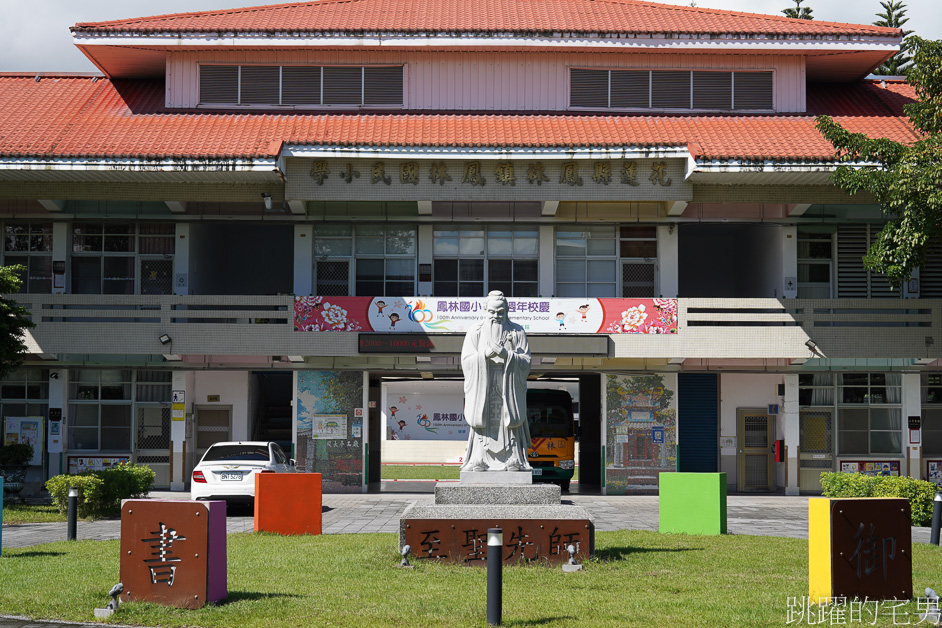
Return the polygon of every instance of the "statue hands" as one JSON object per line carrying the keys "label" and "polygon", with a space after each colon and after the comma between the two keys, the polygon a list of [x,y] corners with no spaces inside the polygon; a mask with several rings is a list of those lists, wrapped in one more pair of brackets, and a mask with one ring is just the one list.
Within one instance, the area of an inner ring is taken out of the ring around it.
{"label": "statue hands", "polygon": [[499,363],[504,361],[507,356],[507,349],[503,346],[489,342],[486,354],[487,358]]}

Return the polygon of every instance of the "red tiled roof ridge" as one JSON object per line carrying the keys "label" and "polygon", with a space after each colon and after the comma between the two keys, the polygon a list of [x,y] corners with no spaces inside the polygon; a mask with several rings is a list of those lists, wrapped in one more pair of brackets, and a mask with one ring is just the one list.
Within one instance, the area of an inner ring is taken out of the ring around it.
{"label": "red tiled roof ridge", "polygon": [[[902,29],[871,25],[799,19],[782,16],[694,6],[665,4],[643,0],[556,0],[562,2],[586,4],[604,4],[655,8],[662,10],[718,16],[739,17],[767,21],[773,23],[806,26],[816,31],[822,27],[838,30],[852,30],[877,35],[902,36]],[[198,18],[266,12],[301,7],[365,3],[373,0],[309,0],[301,2],[294,2],[223,9],[155,15],[96,22],[78,22],[70,30],[96,29],[123,26],[127,26],[129,30],[135,30],[132,26],[141,24]],[[227,30],[242,31],[268,31],[273,29],[263,28],[236,28]],[[713,31],[704,29],[691,32],[739,32],[734,29],[724,29]],[[634,31],[645,32],[678,31],[668,28]],[[194,32],[225,30],[218,28],[196,28]],[[494,30],[486,28],[467,28],[460,31],[477,31]],[[541,2],[544,0],[517,0],[521,2]],[[146,30],[152,31],[161,30],[152,26]],[[186,31],[186,28],[176,28],[175,31]],[[300,31],[295,28],[286,28],[285,30]],[[352,28],[347,30],[364,30]],[[394,31],[403,29],[388,29]]]}

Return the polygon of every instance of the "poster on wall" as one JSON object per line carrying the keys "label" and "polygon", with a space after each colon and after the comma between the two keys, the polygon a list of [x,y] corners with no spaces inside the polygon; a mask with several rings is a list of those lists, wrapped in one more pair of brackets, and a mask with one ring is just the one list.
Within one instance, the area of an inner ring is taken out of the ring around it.
{"label": "poster on wall", "polygon": [[338,414],[314,414],[311,424],[311,439],[346,439],[347,435],[347,416]]}
{"label": "poster on wall", "polygon": [[469,427],[465,421],[463,412],[464,400],[463,383],[459,381],[444,381],[442,382],[400,382],[385,384],[382,391],[381,400],[382,405],[381,414],[385,427],[384,439],[389,440],[467,440]]}
{"label": "poster on wall", "polygon": [[632,376],[608,374],[605,378],[605,481],[606,493],[614,495],[656,493],[658,489],[659,473],[675,471],[677,462],[677,418],[676,397],[677,379],[675,374],[659,374]]}
{"label": "poster on wall", "polygon": [[[371,332],[426,332],[463,333],[483,317],[486,301],[484,297],[437,298],[433,297],[346,297],[296,296],[295,300],[294,331]],[[678,330],[677,299],[511,298],[507,299],[510,318],[530,333],[603,334],[676,334]]]}
{"label": "poster on wall", "polygon": [[81,473],[87,471],[99,471],[108,469],[122,464],[126,464],[130,462],[129,456],[119,457],[76,457],[68,456],[68,473],[71,474]]}
{"label": "poster on wall", "polygon": [[42,417],[6,417],[4,423],[4,433],[3,440],[4,444],[15,444],[20,443],[33,445],[33,456],[30,461],[29,465],[42,465],[44,434]]}
{"label": "poster on wall", "polygon": [[900,461],[841,461],[841,471],[847,473],[858,473],[864,475],[876,477],[898,477],[900,474]]}
{"label": "poster on wall", "polygon": [[942,460],[929,460],[927,463],[927,480],[936,484],[937,486],[942,487]]}

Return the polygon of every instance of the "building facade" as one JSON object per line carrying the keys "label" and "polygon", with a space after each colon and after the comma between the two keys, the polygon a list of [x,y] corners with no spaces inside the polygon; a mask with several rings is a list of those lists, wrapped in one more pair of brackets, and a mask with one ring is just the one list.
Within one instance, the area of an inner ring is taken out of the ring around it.
{"label": "building facade", "polygon": [[132,460],[153,466],[160,485],[183,491],[201,451],[217,440],[270,438],[290,445],[301,469],[323,472],[326,491],[360,491],[379,479],[382,457],[429,454],[452,460],[462,455],[461,407],[454,395],[462,331],[489,290],[502,289],[531,338],[534,385],[566,388],[579,401],[581,483],[611,493],[656,491],[658,473],[674,470],[725,471],[732,491],[816,492],[820,471],[841,470],[938,479],[942,459],[942,373],[934,340],[942,316],[942,246],[899,291],[863,267],[861,258],[884,220],[872,198],[847,195],[830,183],[834,151],[813,127],[816,115],[828,114],[852,130],[905,142],[916,138],[901,109],[915,94],[903,80],[865,78],[900,47],[900,30],[619,0],[514,0],[420,3],[409,0],[320,1],[75,25],[73,41],[102,72],[86,76],[22,73],[0,75],[0,219],[4,230],[3,263],[24,265],[22,302],[34,316],[27,363],[0,386],[0,404],[10,436],[45,439],[33,478]]}

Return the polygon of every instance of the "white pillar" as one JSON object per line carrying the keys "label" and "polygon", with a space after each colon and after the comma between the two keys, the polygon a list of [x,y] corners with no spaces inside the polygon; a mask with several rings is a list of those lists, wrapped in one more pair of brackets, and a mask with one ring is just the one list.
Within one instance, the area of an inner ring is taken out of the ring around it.
{"label": "white pillar", "polygon": [[173,401],[171,409],[171,465],[172,469],[171,486],[171,491],[181,491],[185,490],[188,469],[187,464],[187,458],[185,454],[186,430],[188,419],[192,414],[192,407],[194,391],[193,378],[189,372],[183,371],[173,371],[172,380]]}
{"label": "white pillar", "polygon": [[903,373],[901,379],[902,409],[902,422],[904,462],[900,471],[901,476],[906,475],[918,479],[923,479],[923,472],[921,454],[922,429],[917,430],[915,436],[919,443],[912,443],[908,422],[910,416],[917,417],[921,416],[921,378],[919,373]]}
{"label": "white pillar", "polygon": [[785,395],[783,403],[784,428],[786,452],[786,495],[799,495],[798,481],[799,475],[799,459],[798,454],[800,431],[799,423],[798,374],[785,374]]}
{"label": "white pillar", "polygon": [[[66,473],[68,469],[64,451],[67,451],[68,443],[67,437],[68,433],[67,429],[70,419],[68,415],[67,397],[69,373],[68,368],[52,368],[49,376],[48,407],[61,409],[62,419],[59,423],[59,440],[62,448],[54,447],[50,448],[48,444],[46,449],[50,450],[48,472],[50,477]],[[61,449],[53,453],[52,449]]]}
{"label": "white pillar", "polygon": [[311,296],[313,287],[313,225],[307,224],[295,224],[294,229],[294,295],[299,296]]}
{"label": "white pillar", "polygon": [[655,291],[661,298],[674,298],[678,296],[679,284],[678,237],[679,228],[674,225],[658,225],[657,230],[658,277],[658,285]]}
{"label": "white pillar", "polygon": [[783,276],[781,288],[779,292],[784,298],[797,298],[797,276],[798,272],[797,255],[797,226],[785,226],[783,229]]}
{"label": "white pillar", "polygon": [[[54,271],[52,294],[64,294],[66,291],[67,279],[68,253],[71,247],[71,240],[69,230],[70,224],[65,222],[53,222],[53,249],[52,253],[53,271],[60,262],[63,271],[60,278]],[[58,282],[59,287],[55,287]]]}
{"label": "white pillar", "polygon": [[173,294],[178,295],[189,295],[189,289],[190,232],[190,223],[177,222],[175,226],[175,236],[174,259],[173,263],[174,269],[174,275]]}
{"label": "white pillar", "polygon": [[555,295],[555,272],[556,268],[555,247],[555,227],[552,225],[541,225],[539,228],[539,258],[543,262],[538,264],[538,296],[545,298],[550,297]]}

